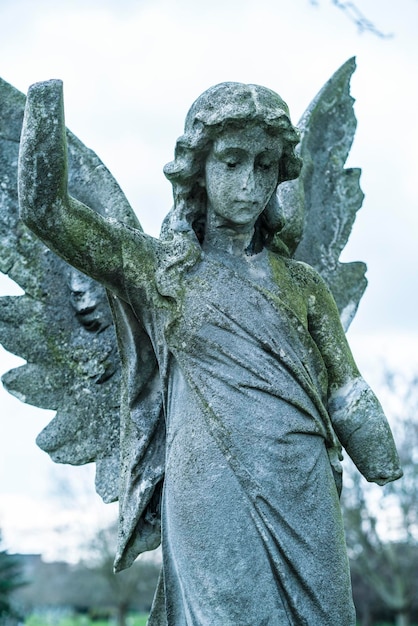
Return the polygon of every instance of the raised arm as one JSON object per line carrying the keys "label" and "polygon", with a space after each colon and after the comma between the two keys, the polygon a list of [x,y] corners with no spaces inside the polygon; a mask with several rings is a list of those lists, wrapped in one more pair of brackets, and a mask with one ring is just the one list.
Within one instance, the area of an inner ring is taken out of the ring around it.
{"label": "raised arm", "polygon": [[[124,288],[122,250],[139,243],[136,239],[145,239],[144,235],[115,221],[106,219],[80,202],[68,195],[67,182],[67,148],[63,106],[62,83],[57,80],[34,84],[29,89],[22,132],[19,160],[19,198],[22,220],[43,240],[45,244],[71,264],[99,281],[122,297],[126,296]],[[142,246],[137,245],[139,263]]]}
{"label": "raised arm", "polygon": [[308,314],[309,330],[321,353],[328,371],[329,381],[328,409],[334,429],[343,446],[365,478],[381,485],[397,479],[402,476],[399,460],[392,434],[384,412],[376,396],[361,376],[357,368],[340,322],[338,310],[331,294],[322,279],[312,269],[306,269],[310,276],[308,302]]}

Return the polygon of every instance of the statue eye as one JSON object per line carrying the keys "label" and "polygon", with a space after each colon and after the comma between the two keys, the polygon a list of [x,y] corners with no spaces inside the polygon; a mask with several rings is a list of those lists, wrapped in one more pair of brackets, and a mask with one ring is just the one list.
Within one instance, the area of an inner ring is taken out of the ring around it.
{"label": "statue eye", "polygon": [[270,162],[259,162],[257,165],[259,169],[263,171],[267,171],[271,169],[273,165],[273,163],[269,161]]}
{"label": "statue eye", "polygon": [[236,168],[237,164],[238,164],[237,161],[233,161],[231,160],[232,161],[227,161],[226,164],[228,169],[232,169]]}

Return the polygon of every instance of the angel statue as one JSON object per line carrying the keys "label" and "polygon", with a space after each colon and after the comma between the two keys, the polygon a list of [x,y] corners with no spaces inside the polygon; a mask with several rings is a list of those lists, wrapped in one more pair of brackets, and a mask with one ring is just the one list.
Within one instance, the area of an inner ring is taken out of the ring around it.
{"label": "angel statue", "polygon": [[162,544],[163,566],[148,624],[152,626],[255,625],[354,626],[355,618],[339,500],[342,445],[366,479],[382,485],[402,475],[393,438],[379,402],[357,370],[341,322],[348,326],[365,286],[363,263],[342,264],[338,261],[362,199],[357,170],[343,168],[356,129],[348,82],[356,64],[351,59],[331,78],[307,110],[297,130],[290,121],[287,105],[275,92],[261,86],[227,82],[208,89],[192,104],[172,162],[163,169],[173,188],[174,202],[158,239],[144,234],[116,182],[97,157],[65,129],[61,82],[55,79],[29,87],[20,145],[18,174],[21,221],[17,217],[16,164],[24,96],[2,83],[1,269],[25,288],[25,296],[1,298],[0,330],[4,347],[24,357],[28,363],[4,376],[7,389],[27,402],[58,411],[37,441],[55,461],[75,464],[97,462],[97,488],[106,501],[120,499],[119,544],[114,569],[127,568],[140,553]]}

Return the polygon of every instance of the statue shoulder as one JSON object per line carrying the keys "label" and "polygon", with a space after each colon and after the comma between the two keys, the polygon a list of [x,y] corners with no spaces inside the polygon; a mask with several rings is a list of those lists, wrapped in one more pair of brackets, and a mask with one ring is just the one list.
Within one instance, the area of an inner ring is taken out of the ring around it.
{"label": "statue shoulder", "polygon": [[326,282],[319,272],[312,266],[305,262],[292,259],[285,259],[292,277],[300,286],[308,290],[310,294],[333,299],[332,294]]}
{"label": "statue shoulder", "polygon": [[315,291],[324,289],[330,294],[329,290],[324,280],[317,270],[307,263],[274,253],[270,253],[270,261],[277,281],[281,282],[280,279],[287,278],[296,286],[304,290]]}

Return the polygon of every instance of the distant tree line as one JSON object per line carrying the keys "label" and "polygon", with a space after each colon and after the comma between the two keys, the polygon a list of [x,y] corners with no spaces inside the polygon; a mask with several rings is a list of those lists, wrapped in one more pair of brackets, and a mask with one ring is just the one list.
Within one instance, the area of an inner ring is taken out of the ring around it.
{"label": "distant tree line", "polygon": [[[26,583],[23,577],[23,571],[19,559],[13,555],[9,554],[7,550],[0,550],[0,624],[13,624],[21,616],[17,610],[16,605],[14,600],[14,596],[17,590],[23,587]],[[0,545],[2,541],[1,534],[0,534]]]}
{"label": "distant tree line", "polygon": [[81,563],[75,565],[65,562],[44,562],[39,555],[16,555],[15,559],[27,573],[28,584],[14,592],[14,603],[21,613],[27,616],[35,612],[46,612],[56,609],[67,609],[74,613],[87,615],[92,618],[111,618],[122,626],[126,623],[126,618],[129,612],[149,612],[151,606],[159,572],[159,565],[148,561],[137,561],[127,570],[116,575],[112,572],[112,564],[103,562],[100,566]]}

